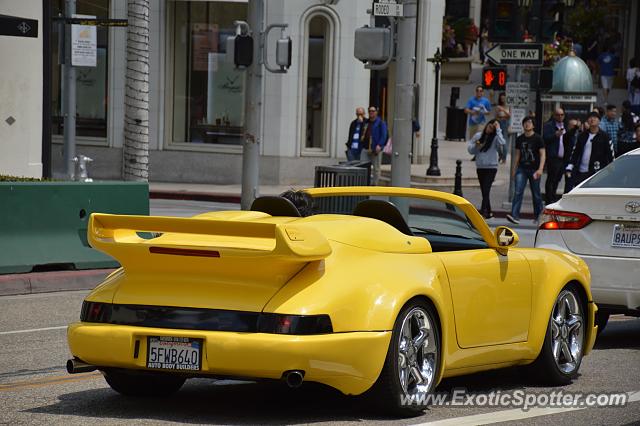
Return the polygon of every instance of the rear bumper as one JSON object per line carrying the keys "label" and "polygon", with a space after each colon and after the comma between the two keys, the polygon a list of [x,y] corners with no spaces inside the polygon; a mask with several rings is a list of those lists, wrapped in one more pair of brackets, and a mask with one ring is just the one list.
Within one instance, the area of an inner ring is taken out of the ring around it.
{"label": "rear bumper", "polygon": [[582,258],[589,267],[591,275],[591,289],[594,301],[598,304],[624,306],[632,310],[640,308],[640,258],[625,258],[605,256],[579,255],[569,250],[558,231],[545,231],[541,230],[537,232],[535,247],[540,248],[549,248],[569,252]]}
{"label": "rear bumper", "polygon": [[[303,336],[268,334],[183,330],[87,323],[77,322],[68,327],[68,342],[72,354],[85,362],[102,367],[113,367],[129,369],[146,369],[147,347],[147,336],[177,336],[203,339],[202,370],[197,374],[205,374],[254,378],[280,379],[286,370],[305,370],[305,380],[322,383],[333,387],[346,394],[361,394],[375,383],[384,363],[392,332],[358,332]],[[134,357],[136,342],[138,342],[138,356]]]}

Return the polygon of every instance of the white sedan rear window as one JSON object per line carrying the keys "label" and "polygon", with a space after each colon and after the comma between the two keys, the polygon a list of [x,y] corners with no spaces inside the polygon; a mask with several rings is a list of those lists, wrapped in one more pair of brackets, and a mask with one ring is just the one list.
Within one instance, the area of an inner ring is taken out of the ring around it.
{"label": "white sedan rear window", "polygon": [[612,163],[596,174],[589,180],[583,184],[582,188],[640,188],[640,155],[627,155],[617,159]]}

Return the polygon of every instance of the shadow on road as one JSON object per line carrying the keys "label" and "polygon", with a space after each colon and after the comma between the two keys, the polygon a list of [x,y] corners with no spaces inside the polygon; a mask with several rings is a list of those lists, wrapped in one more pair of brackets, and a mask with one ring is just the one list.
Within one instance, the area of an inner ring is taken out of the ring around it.
{"label": "shadow on road", "polygon": [[299,389],[290,389],[278,382],[239,383],[220,385],[211,380],[201,379],[190,379],[178,393],[170,397],[149,399],[143,398],[124,397],[107,388],[95,389],[59,395],[57,403],[24,411],[32,413],[77,416],[108,419],[143,419],[169,421],[185,423],[247,424],[285,424],[336,421],[384,420],[388,418],[375,413],[361,398],[347,397],[328,387],[312,383],[306,383]]}
{"label": "shadow on road", "polygon": [[625,318],[618,320],[611,319],[602,333],[597,338],[594,348],[595,350],[614,349],[640,349],[640,319],[636,318],[631,319]]}

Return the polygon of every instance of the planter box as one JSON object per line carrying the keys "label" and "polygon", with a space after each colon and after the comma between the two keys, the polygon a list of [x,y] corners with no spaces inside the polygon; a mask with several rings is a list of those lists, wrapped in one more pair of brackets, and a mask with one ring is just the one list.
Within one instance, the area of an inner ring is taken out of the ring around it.
{"label": "planter box", "polygon": [[118,262],[90,247],[87,242],[87,225],[90,214],[94,212],[124,214],[149,215],[149,197],[148,182],[0,182],[0,274],[17,273],[62,269],[89,269],[118,267]]}
{"label": "planter box", "polygon": [[449,82],[468,82],[471,73],[473,58],[471,57],[462,57],[460,58],[449,58],[449,61],[442,64],[441,73],[441,80]]}

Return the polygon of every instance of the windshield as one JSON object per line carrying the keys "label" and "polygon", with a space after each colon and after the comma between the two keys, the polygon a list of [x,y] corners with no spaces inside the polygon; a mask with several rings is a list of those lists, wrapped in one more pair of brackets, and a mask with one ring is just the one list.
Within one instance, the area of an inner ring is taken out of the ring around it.
{"label": "windshield", "polygon": [[[333,213],[351,215],[359,204],[366,200],[377,200],[393,204],[404,218],[401,222],[406,222],[412,235],[423,236],[432,242],[443,239],[461,241],[467,245],[471,244],[476,245],[486,246],[484,239],[464,212],[455,205],[440,201],[409,197],[367,196],[331,196],[314,198],[314,214]],[[379,219],[395,226],[403,232],[401,227],[391,218],[389,213],[380,213],[381,206],[375,206],[371,207],[376,210],[358,215]]]}
{"label": "windshield", "polygon": [[617,159],[594,176],[582,185],[582,188],[640,188],[640,155],[626,155]]}

